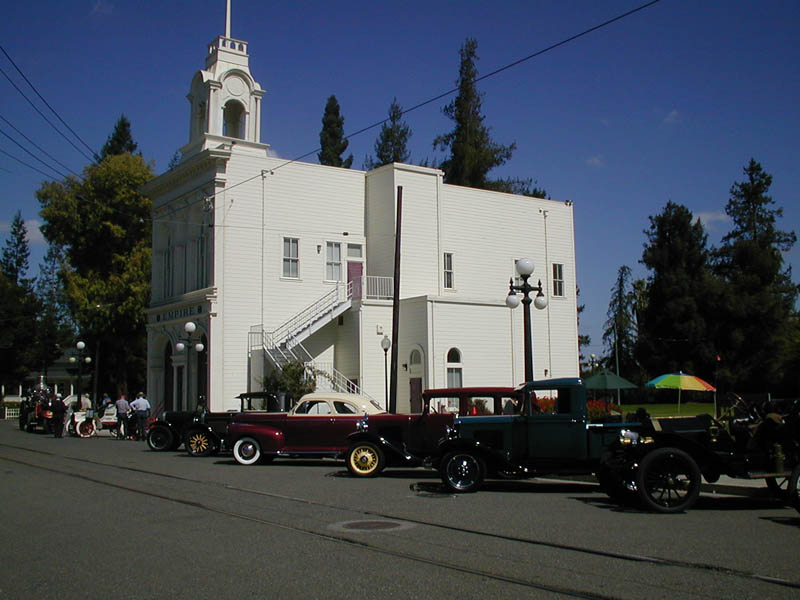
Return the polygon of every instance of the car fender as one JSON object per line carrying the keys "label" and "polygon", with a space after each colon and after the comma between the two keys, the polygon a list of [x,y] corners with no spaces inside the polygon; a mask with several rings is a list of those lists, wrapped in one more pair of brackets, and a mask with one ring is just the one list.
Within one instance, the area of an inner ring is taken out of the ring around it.
{"label": "car fender", "polygon": [[243,437],[253,437],[260,443],[262,452],[269,454],[283,449],[285,445],[285,437],[282,430],[272,426],[255,423],[237,423],[235,422],[228,426],[227,441],[228,447],[233,447],[237,440]]}
{"label": "car fender", "polygon": [[451,438],[445,438],[439,443],[438,450],[438,456],[442,457],[446,454],[453,451],[469,451],[480,456],[490,465],[500,465],[505,462],[501,453],[494,449],[485,445],[480,442],[473,439]]}
{"label": "car fender", "polygon": [[171,432],[176,439],[180,439],[180,432],[170,423],[162,419],[158,419],[148,425],[148,430],[154,427],[158,426],[166,428]]}
{"label": "car fender", "polygon": [[218,434],[209,426],[203,423],[196,422],[190,425],[185,429],[184,434],[184,439],[188,439],[193,433],[198,432],[207,432],[210,438],[218,445],[222,442]]}
{"label": "car fender", "polygon": [[382,449],[388,457],[402,460],[409,463],[421,463],[421,461],[398,445],[392,442],[385,437],[362,431],[358,431],[347,435],[348,445],[365,441],[373,443]]}

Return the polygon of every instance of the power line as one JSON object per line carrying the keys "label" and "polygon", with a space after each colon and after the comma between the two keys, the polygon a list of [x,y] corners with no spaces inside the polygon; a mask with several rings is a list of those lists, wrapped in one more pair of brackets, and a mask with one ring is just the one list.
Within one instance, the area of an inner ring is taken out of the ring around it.
{"label": "power line", "polygon": [[66,179],[67,176],[60,172],[56,169],[32,153],[20,144],[4,131],[0,128],[0,134],[6,137],[13,143],[30,156],[39,162],[47,168],[50,169],[54,172],[60,177]]}
{"label": "power line", "polygon": [[[514,61],[487,74],[472,80],[473,84],[494,76],[553,50],[623,19],[660,2],[660,0],[653,0],[590,28],[520,59]],[[458,86],[420,103],[400,112],[402,116],[460,91]],[[382,125],[390,119],[387,118],[349,134],[342,139],[347,140],[360,134]],[[272,169],[273,171],[292,163],[300,160],[320,151],[322,148],[317,148]]]}
{"label": "power line", "polygon": [[62,167],[71,173],[80,178],[82,176],[77,173],[51,155],[49,153],[34,142],[18,129],[9,121],[0,114],[0,120],[4,121],[7,125],[11,127],[17,134],[21,136],[41,152]]}
{"label": "power line", "polygon": [[[51,111],[68,130],[88,149],[92,156],[98,155],[60,116],[55,110],[44,98],[16,64],[0,44],[0,50],[6,57],[20,75],[26,82],[39,98]],[[93,158],[89,158],[90,162]]]}
{"label": "power line", "polygon": [[51,175],[42,171],[36,167],[3,150],[0,148],[0,153],[5,155],[12,159],[37,172],[41,174],[48,179],[52,180],[53,179]]}

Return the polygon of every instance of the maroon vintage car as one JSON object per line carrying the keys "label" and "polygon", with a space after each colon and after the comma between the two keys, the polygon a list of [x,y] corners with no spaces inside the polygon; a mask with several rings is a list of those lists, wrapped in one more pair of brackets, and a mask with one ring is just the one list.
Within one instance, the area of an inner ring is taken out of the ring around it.
{"label": "maroon vintage car", "polygon": [[420,414],[388,414],[364,415],[359,422],[357,431],[348,436],[349,446],[345,455],[346,466],[352,475],[360,477],[374,477],[387,466],[417,466],[436,454],[439,440],[444,437],[447,427],[452,424],[455,414],[500,414],[517,412],[520,398],[515,388],[493,387],[473,387],[469,388],[447,388],[426,390],[423,394],[423,408]]}
{"label": "maroon vintage car", "polygon": [[347,448],[347,436],[356,430],[356,423],[366,415],[382,414],[383,408],[371,399],[363,395],[329,392],[317,392],[303,396],[289,412],[275,413],[238,413],[227,429],[227,445],[232,448],[235,460],[242,465],[251,465],[261,461],[268,462],[277,457],[339,457]]}

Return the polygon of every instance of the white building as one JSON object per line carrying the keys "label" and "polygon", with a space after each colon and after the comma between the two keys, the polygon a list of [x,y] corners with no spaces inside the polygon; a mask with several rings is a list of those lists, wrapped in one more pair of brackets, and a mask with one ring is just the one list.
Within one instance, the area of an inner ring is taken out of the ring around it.
{"label": "white building", "polygon": [[[229,18],[225,34],[209,44],[205,67],[194,76],[188,97],[190,104],[189,143],[183,147],[181,164],[145,185],[144,192],[153,199],[153,263],[152,298],[148,320],[148,397],[159,407],[191,409],[203,395],[213,411],[238,407],[237,393],[260,388],[260,376],[291,358],[314,362],[320,385],[356,388],[384,403],[386,355],[380,344],[385,335],[391,338],[397,187],[402,186],[398,385],[397,410],[405,413],[416,406],[421,389],[459,385],[516,385],[523,381],[523,310],[510,311],[504,304],[516,259],[529,256],[537,267],[531,282],[542,280],[549,306],[532,314],[535,378],[579,375],[573,204],[447,185],[440,170],[396,163],[367,172],[271,158],[260,138],[262,89],[250,74],[247,42],[231,39]],[[183,328],[189,320],[197,326],[190,336]]]}

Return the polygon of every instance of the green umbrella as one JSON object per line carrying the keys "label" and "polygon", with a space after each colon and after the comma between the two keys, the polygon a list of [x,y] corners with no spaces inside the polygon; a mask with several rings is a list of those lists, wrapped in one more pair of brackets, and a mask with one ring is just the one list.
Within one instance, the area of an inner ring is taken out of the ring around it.
{"label": "green umbrella", "polygon": [[634,384],[626,379],[625,379],[606,369],[603,370],[585,380],[585,385],[586,389],[603,390],[632,389],[638,387]]}

